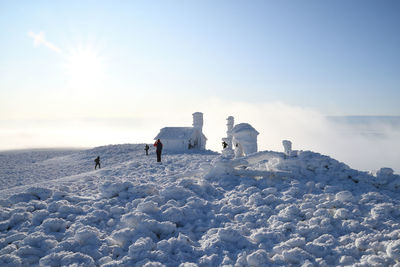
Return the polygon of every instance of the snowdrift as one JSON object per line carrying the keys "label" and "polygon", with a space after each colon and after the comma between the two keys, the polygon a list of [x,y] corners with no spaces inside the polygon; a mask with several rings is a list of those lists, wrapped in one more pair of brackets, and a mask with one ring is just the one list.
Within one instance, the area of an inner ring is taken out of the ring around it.
{"label": "snowdrift", "polygon": [[[231,160],[210,152],[186,154],[164,154],[161,164],[157,164],[153,150],[148,157],[144,155],[144,145],[125,144],[100,147],[81,151],[29,151],[0,153],[0,266],[261,266],[330,266],[334,265],[369,266],[399,265],[400,255],[400,211],[399,201],[400,177],[388,169],[382,169],[374,175],[354,170],[330,157],[307,151],[294,153],[290,158],[283,153],[268,151],[258,152],[238,160]],[[95,171],[93,159],[100,154],[103,168]]]}

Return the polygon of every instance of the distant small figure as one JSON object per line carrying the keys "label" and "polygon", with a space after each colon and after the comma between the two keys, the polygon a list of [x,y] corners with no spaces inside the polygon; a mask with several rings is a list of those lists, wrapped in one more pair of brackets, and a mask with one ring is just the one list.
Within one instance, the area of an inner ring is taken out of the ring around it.
{"label": "distant small figure", "polygon": [[146,155],[148,155],[149,146],[150,145],[146,144],[144,150],[146,151]]}
{"label": "distant small figure", "polygon": [[100,170],[101,167],[100,162],[100,157],[99,156],[93,161],[96,163],[95,166],[95,171],[97,167],[98,165]]}
{"label": "distant small figure", "polygon": [[225,149],[228,145],[224,140],[222,143],[223,149]]}
{"label": "distant small figure", "polygon": [[188,144],[188,149],[192,149],[193,148],[192,141],[193,140],[189,139]]}
{"label": "distant small figure", "polygon": [[156,147],[157,161],[157,162],[161,162],[161,156],[163,145],[160,140],[161,139],[156,139],[158,140],[154,143],[154,147]]}

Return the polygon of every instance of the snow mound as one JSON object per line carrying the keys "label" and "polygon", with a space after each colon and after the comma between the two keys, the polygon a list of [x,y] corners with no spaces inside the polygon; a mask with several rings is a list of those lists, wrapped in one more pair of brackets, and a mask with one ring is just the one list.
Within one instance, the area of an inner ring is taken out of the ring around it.
{"label": "snow mound", "polygon": [[[269,151],[258,152],[237,160],[209,153],[165,154],[161,164],[156,162],[154,152],[145,157],[143,146],[126,144],[101,147],[89,150],[61,153],[24,153],[11,155],[6,180],[17,179],[13,175],[26,179],[26,186],[3,189],[0,193],[4,198],[0,203],[0,266],[237,266],[395,266],[400,260],[400,224],[399,177],[390,168],[384,168],[375,173],[359,172],[327,156],[308,151],[293,151],[289,154]],[[102,169],[94,171],[93,160],[99,154],[102,159]],[[22,175],[18,167],[32,169],[32,175]],[[68,165],[71,170],[54,170]],[[25,167],[21,165],[28,156],[30,160]]]}

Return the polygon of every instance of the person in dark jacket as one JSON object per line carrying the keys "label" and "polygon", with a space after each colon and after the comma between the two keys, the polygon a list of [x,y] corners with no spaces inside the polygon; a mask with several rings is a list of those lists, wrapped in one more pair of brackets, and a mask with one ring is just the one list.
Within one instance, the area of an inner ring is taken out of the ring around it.
{"label": "person in dark jacket", "polygon": [[160,140],[161,139],[156,139],[158,140],[154,143],[154,147],[156,147],[157,161],[157,162],[161,162],[161,156],[163,145]]}
{"label": "person in dark jacket", "polygon": [[148,155],[149,146],[150,145],[146,144],[144,150],[146,151],[146,155]]}
{"label": "person in dark jacket", "polygon": [[222,143],[223,149],[225,149],[228,145],[224,140]]}
{"label": "person in dark jacket", "polygon": [[100,170],[101,167],[100,164],[100,157],[99,156],[93,161],[96,163],[95,166],[95,171],[97,167],[98,165]]}

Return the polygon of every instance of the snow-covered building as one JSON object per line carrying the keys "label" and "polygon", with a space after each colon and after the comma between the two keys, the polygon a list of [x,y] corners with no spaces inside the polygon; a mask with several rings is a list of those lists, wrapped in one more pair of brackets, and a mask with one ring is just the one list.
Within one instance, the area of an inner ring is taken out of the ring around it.
{"label": "snow-covered building", "polygon": [[227,119],[227,137],[222,140],[227,143],[228,147],[227,146],[226,150],[230,150],[234,149],[234,153],[236,157],[240,157],[246,155],[256,152],[258,151],[257,142],[257,137],[259,133],[248,123],[241,123],[234,126],[234,119],[231,115]]}
{"label": "snow-covered building", "polygon": [[257,152],[258,148],[257,147],[257,137],[259,133],[249,124],[247,123],[241,123],[234,126],[231,132],[233,137],[233,143],[235,147],[235,153],[238,156],[246,155]]}
{"label": "snow-covered building", "polygon": [[205,136],[202,131],[203,125],[203,113],[199,112],[196,112],[192,114],[193,116],[193,127],[165,127],[161,129],[158,135],[154,138],[155,140],[160,139],[163,144],[163,149],[170,151],[185,151],[193,149],[205,150],[207,138]]}

